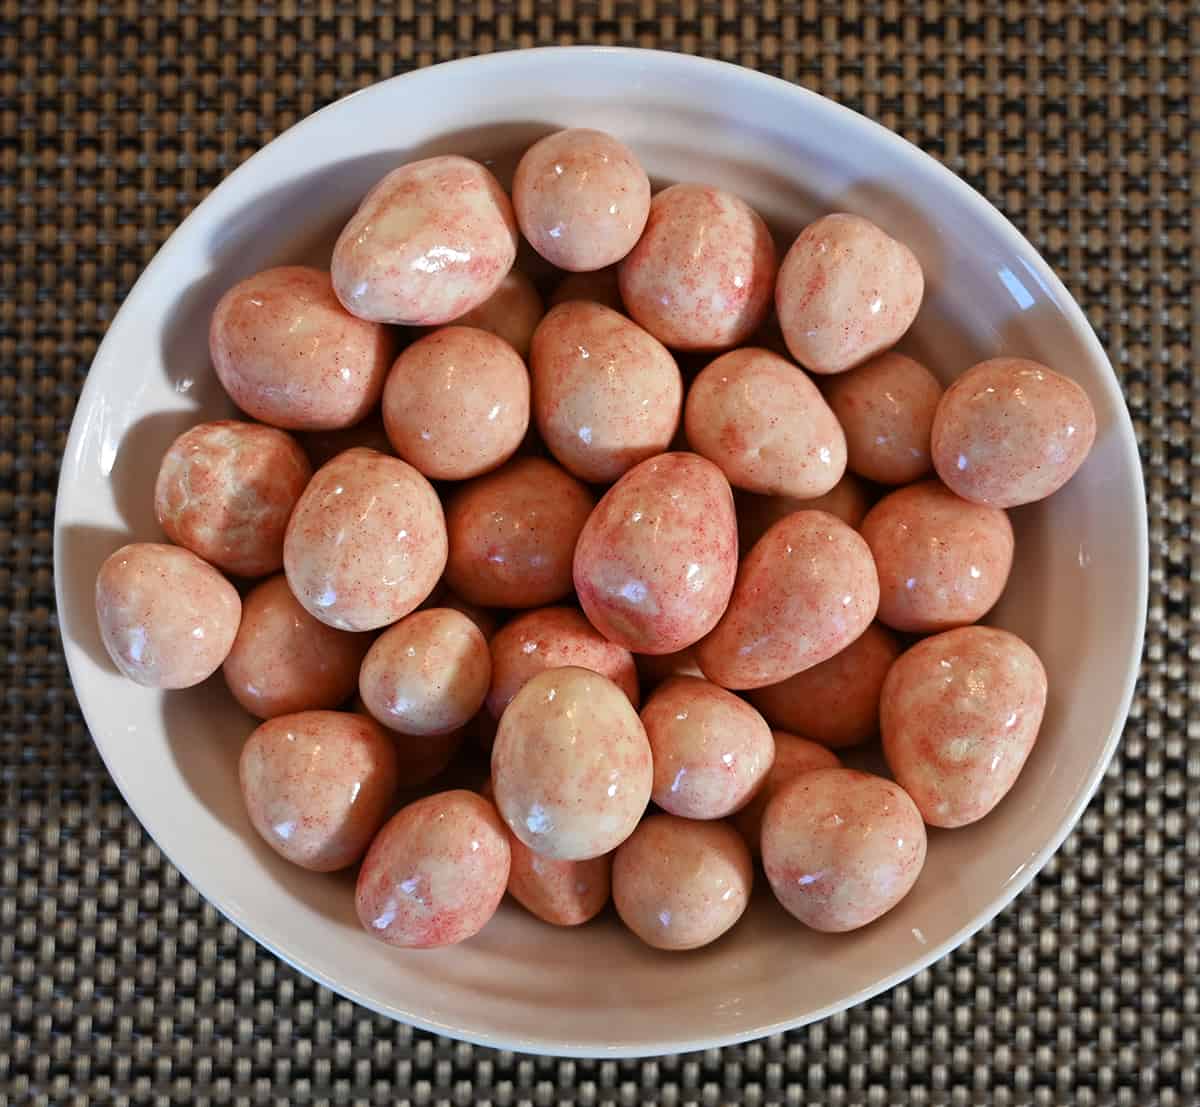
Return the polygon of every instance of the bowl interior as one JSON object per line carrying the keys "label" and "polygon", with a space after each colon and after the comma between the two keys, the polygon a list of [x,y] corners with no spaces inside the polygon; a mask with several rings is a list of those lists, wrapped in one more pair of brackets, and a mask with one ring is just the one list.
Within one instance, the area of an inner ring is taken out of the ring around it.
{"label": "bowl interior", "polygon": [[[214,192],[160,252],[115,320],[89,374],[64,461],[55,535],[59,608],[68,663],[92,733],[119,787],[150,834],[200,891],[240,926],[303,971],[372,1008],[431,1029],[510,1048],[566,1054],[653,1054],[734,1041],[817,1018],[901,980],[963,939],[1008,901],[1056,848],[1092,792],[1120,733],[1136,672],[1145,606],[1146,544],[1142,487],[1132,429],[1110,368],[1077,307],[1024,239],[973,192],[896,136],[808,92],[732,67],[672,55],[581,49],[500,55],[443,66],[384,83],[321,112],[266,148]],[[477,939],[445,952],[397,952],[372,941],[353,920],[352,876],[315,876],[289,867],[258,841],[241,809],[235,758],[253,723],[232,703],[219,676],[202,687],[164,697],[119,678],[100,645],[93,607],[94,577],[103,557],[128,540],[157,538],[151,494],[158,460],[172,438],[189,424],[230,410],[209,367],[206,336],[210,310],[226,287],[259,268],[289,261],[326,262],[333,237],[367,187],[397,163],[439,151],[469,154],[492,163],[503,178],[532,139],[564,125],[595,126],[623,136],[659,181],[698,180],[733,189],[788,234],[824,210],[843,209],[868,215],[915,249],[927,274],[927,298],[905,347],[947,379],[977,360],[1004,352],[1040,359],[1081,381],[1097,407],[1097,446],[1082,472],[1052,501],[1013,512],[1018,552],[1008,592],[990,621],[1018,632],[1040,652],[1050,676],[1050,699],[1041,737],[1015,789],[991,816],[969,829],[931,833],[927,866],[913,893],[882,921],[849,936],[821,936],[788,919],[761,885],[747,918],[719,943],[695,953],[668,955],[644,949],[609,915],[576,932],[550,928],[508,904]]]}

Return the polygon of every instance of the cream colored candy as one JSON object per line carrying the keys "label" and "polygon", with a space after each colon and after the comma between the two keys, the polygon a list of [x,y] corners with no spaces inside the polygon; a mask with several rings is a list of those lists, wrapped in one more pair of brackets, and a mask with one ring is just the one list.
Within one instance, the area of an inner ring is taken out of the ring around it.
{"label": "cream colored candy", "polygon": [[532,281],[521,271],[513,269],[505,277],[496,291],[484,302],[454,321],[458,325],[476,328],[496,335],[511,345],[521,358],[527,358],[532,336],[544,313],[542,300]]}
{"label": "cream colored candy", "polygon": [[312,473],[307,457],[297,442],[286,433],[271,427],[236,421],[222,421],[195,425],[175,440],[162,460],[155,486],[155,514],[170,541],[182,545],[225,572],[252,578],[276,571],[282,567],[284,531],[292,511]]}
{"label": "cream colored candy", "polygon": [[823,495],[809,499],[799,499],[787,496],[763,496],[741,490],[734,490],[739,530],[739,545],[744,556],[770,527],[786,516],[800,510],[821,510],[833,515],[854,529],[859,528],[871,505],[872,497],[866,485],[852,473],[846,472],[832,490]]}
{"label": "cream colored candy", "polygon": [[652,800],[666,812],[691,819],[713,819],[727,816],[747,803],[764,781],[774,760],[774,744],[768,724],[747,702],[704,679],[687,676],[668,679],[651,696],[640,714],[652,751],[654,770]]}
{"label": "cream colored candy", "polygon": [[624,315],[625,309],[620,293],[617,268],[613,266],[592,272],[567,274],[556,287],[549,300],[548,306],[552,308],[568,301],[586,301],[598,303]]}
{"label": "cream colored candy", "polygon": [[630,471],[605,494],[583,528],[575,553],[573,582],[587,618],[607,638],[639,653],[664,654],[679,651],[698,641],[716,625],[729,600],[737,567],[737,537],[732,495],[725,477],[715,465],[693,453],[670,453],[645,461]]}
{"label": "cream colored candy", "polygon": [[335,243],[331,268],[336,295],[349,311],[364,319],[415,326],[447,324],[484,303],[496,292],[516,260],[517,230],[511,203],[492,173],[481,164],[459,156],[439,156],[407,164],[389,173],[367,194]]}
{"label": "cream colored candy", "polygon": [[516,169],[513,182],[513,204],[521,231],[539,254],[558,268],[573,272],[598,270],[621,260],[634,247],[646,223],[650,205],[650,184],[645,172],[630,149],[608,133],[587,129],[568,129],[545,136],[525,152]]}
{"label": "cream colored candy", "polygon": [[558,860],[538,855],[510,832],[510,848],[512,860],[507,890],[520,904],[539,919],[557,926],[577,926],[590,920],[602,911],[610,897],[612,854],[580,861]]}
{"label": "cream colored candy", "polygon": [[340,629],[364,631],[388,625],[415,609],[435,586],[446,563],[447,535],[441,505],[432,487],[418,471],[399,459],[357,447],[341,454],[317,471],[291,515],[284,542],[284,566],[290,588],[304,607],[320,621]]}
{"label": "cream colored candy", "polygon": [[667,449],[678,426],[683,399],[683,380],[671,354],[661,343],[625,317],[597,303],[573,301],[551,309],[533,335],[530,357],[534,413],[541,438],[560,463],[578,478],[595,483],[611,483],[636,464]]}
{"label": "cream colored candy", "polygon": [[240,282],[222,297],[214,312],[209,331],[210,352],[217,377],[235,404],[254,419],[285,429],[316,431],[352,426],[364,418],[378,401],[396,344],[389,329],[349,314],[336,299],[327,271],[293,266],[265,270]]}
{"label": "cream colored candy", "polygon": [[634,830],[650,798],[652,775],[651,752],[642,724],[624,692],[605,677],[581,668],[569,667],[546,671],[531,678],[515,695],[500,720],[492,752],[492,779],[497,806],[510,829],[523,843],[541,855],[562,860],[586,860],[612,851]]}
{"label": "cream colored candy", "polygon": [[387,823],[373,841],[358,875],[355,910],[365,931],[389,945],[405,948],[433,948],[455,944],[476,935],[494,915],[504,895],[510,871],[509,837],[492,804],[472,791],[454,790],[427,796],[406,806]]}
{"label": "cream colored candy", "polygon": [[746,846],[739,834],[725,822],[697,822],[670,815],[654,815],[647,818],[615,854],[612,877],[614,903],[623,922],[644,943],[660,950],[690,950],[714,942],[738,921],[747,907],[753,883],[753,864]]}
{"label": "cream colored candy", "polygon": [[245,806],[254,828],[269,846],[286,859],[306,869],[323,872],[344,868],[358,861],[386,817],[397,787],[396,755],[391,740],[375,723],[351,712],[307,711],[278,717],[262,723],[247,740],[240,757],[239,776]]}
{"label": "cream colored candy", "polygon": [[968,503],[932,479],[903,488],[886,495],[868,514],[861,529],[878,566],[880,585],[879,620],[898,631],[926,633],[977,622],[995,605],[1005,587],[1012,564],[1014,540],[1011,522],[1001,509]]}
{"label": "cream colored candy", "polygon": [[456,490],[447,501],[446,516],[451,546],[446,569],[446,582],[464,599],[484,606],[519,608],[542,606],[560,600],[571,591],[571,564],[577,540],[595,502],[589,489],[552,462],[541,458],[519,457],[493,473],[477,478]]}
{"label": "cream colored candy", "polygon": [[887,485],[906,484],[931,471],[930,438],[935,412],[942,394],[941,384],[925,366],[903,354],[888,352],[828,381],[823,393],[845,432],[849,467],[860,476]]}
{"label": "cream colored candy", "polygon": [[825,932],[844,932],[864,926],[891,910],[914,886],[925,861],[927,843],[925,827],[915,804],[899,785],[877,776],[840,767],[804,772],[774,794],[767,806],[761,829],[762,862],[772,889],[783,908],[809,927]]}
{"label": "cream colored candy", "polygon": [[742,561],[729,606],[715,629],[697,647],[696,656],[702,670],[709,679],[729,689],[752,689],[775,683],[833,657],[863,633],[875,616],[879,600],[879,582],[869,548],[860,535],[827,512],[803,511],[791,514],[769,529]]}
{"label": "cream colored candy", "polygon": [[792,356],[809,371],[824,374],[843,372],[892,347],[904,334],[917,316],[925,285],[921,268],[912,250],[863,217],[837,212],[814,221],[797,237],[780,266],[774,298],[782,331]]}
{"label": "cream colored candy", "polygon": [[205,680],[219,668],[233,645],[241,615],[241,601],[235,588],[219,572],[186,549],[157,543],[134,543],[117,550],[102,565],[96,581],[95,600],[101,638],[111,659],[122,673],[142,686],[167,689],[188,688]]}
{"label": "cream colored candy", "polygon": [[896,781],[909,793],[929,826],[960,827],[984,818],[1012,788],[1036,740],[1047,700],[1047,675],[1036,653],[1017,636],[997,628],[975,626],[953,630],[925,639],[904,653],[889,671],[881,702],[883,749]]}
{"label": "cream colored candy", "polygon": [[942,481],[964,499],[1001,508],[1013,507],[1047,498],[1065,484],[1083,464],[1095,440],[1096,416],[1086,392],[1077,383],[1032,360],[1006,357],[989,360],[973,366],[951,384],[938,407],[933,426],[933,462]]}
{"label": "cream colored candy", "polygon": [[719,189],[693,184],[676,184],[654,196],[644,234],[619,267],[620,294],[632,318],[666,345],[683,350],[722,350],[742,344],[763,323],[770,305],[776,272],[776,252],[770,232],[762,218],[740,198]]}
{"label": "cream colored candy", "polygon": [[679,676],[704,677],[695,659],[694,651],[690,646],[681,650],[661,655],[635,654],[634,658],[642,689],[648,693],[670,677]]}
{"label": "cream colored candy", "polygon": [[846,440],[837,418],[808,376],[787,361],[765,349],[746,348],[730,352],[713,361],[694,380],[688,393],[685,412],[685,430],[691,449],[717,464],[733,486],[757,493],[807,499],[826,494],[834,488],[846,470]]}

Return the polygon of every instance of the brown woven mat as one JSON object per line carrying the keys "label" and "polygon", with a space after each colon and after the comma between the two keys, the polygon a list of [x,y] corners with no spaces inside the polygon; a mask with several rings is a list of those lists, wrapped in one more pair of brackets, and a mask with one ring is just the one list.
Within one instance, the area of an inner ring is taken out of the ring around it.
{"label": "brown woven mat", "polygon": [[[1192,472],[1197,392],[1188,346],[1200,347],[1200,244],[1194,184],[1200,150],[1200,10],[1195,3],[1014,3],[848,0],[767,0],[743,11],[731,0],[481,0],[477,6],[443,0],[136,3],[0,1],[0,646],[7,672],[0,718],[0,1107],[18,1103],[638,1103],[1025,1104],[1200,1104],[1200,655],[1190,523],[1200,489]],[[590,41],[655,46],[718,56],[802,82],[884,122],[949,164],[1018,222],[1082,301],[1123,379],[1147,464],[1152,562],[1150,621],[1142,681],[1120,754],[1080,826],[1035,884],[973,941],[912,981],[857,1009],[801,1031],[721,1052],[622,1064],[531,1059],[447,1042],[373,1016],[305,980],[220,919],[165,861],[122,803],[93,749],[70,691],[58,641],[51,580],[51,533],[57,463],[80,384],[104,328],[141,269],[185,213],[240,160],[314,108],[374,80],[437,60],[500,48]]]}

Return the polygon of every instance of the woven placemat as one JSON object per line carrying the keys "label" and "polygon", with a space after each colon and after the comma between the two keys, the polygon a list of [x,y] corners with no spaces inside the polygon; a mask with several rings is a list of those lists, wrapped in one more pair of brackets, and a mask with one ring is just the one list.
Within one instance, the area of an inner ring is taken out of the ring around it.
{"label": "woven placemat", "polygon": [[[457,6],[449,0],[136,3],[0,0],[0,646],[6,667],[0,734],[0,1104],[560,1103],[1101,1104],[1200,1103],[1200,670],[1190,523],[1200,489],[1192,470],[1197,392],[1188,347],[1200,348],[1200,243],[1194,184],[1200,150],[1200,9],[1193,3],[1021,3],[767,0],[743,12],[733,0],[488,0]],[[1017,221],[1085,306],[1123,381],[1147,468],[1152,560],[1150,619],[1142,680],[1118,758],[1078,828],[1036,882],[989,927],[953,955],[871,1003],[804,1030],[708,1054],[626,1063],[534,1059],[448,1042],[371,1015],[301,977],[220,918],[163,858],[122,803],[91,744],[70,690],[59,644],[52,588],[51,533],[57,463],[83,377],[107,322],[147,261],[182,217],[234,166],[278,132],[328,101],[398,71],[480,51],[572,42],[623,43],[705,53],[796,80],[884,122],[948,164]]]}

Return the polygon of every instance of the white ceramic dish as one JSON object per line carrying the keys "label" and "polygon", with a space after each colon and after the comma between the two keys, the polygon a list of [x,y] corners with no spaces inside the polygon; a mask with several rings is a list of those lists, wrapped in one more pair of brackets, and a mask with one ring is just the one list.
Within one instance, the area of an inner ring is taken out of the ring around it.
{"label": "white ceramic dish", "polygon": [[[500,54],[435,67],[373,86],[306,119],[239,168],[185,221],[151,263],[115,319],[90,370],[67,446],[58,498],[55,541],[57,595],[66,655],[80,704],[111,774],[143,825],[193,884],[235,923],[301,971],[370,1008],[434,1031],[512,1049],[568,1055],[650,1055],[737,1042],[820,1018],[888,988],[946,953],[985,923],[1025,886],[1063,840],[1101,779],[1126,719],[1142,645],[1148,562],[1142,478],[1133,432],[1112,370],[1081,311],[1035,251],[998,212],[943,167],[882,127],[800,88],[732,66],[665,53],[579,48]],[[235,757],[251,725],[216,679],[197,689],[163,696],[120,679],[100,647],[92,600],[95,572],[107,553],[132,538],[156,538],[151,489],[161,452],[183,427],[229,410],[208,365],[208,315],[223,289],[259,268],[288,261],[325,259],[334,235],[369,185],[397,163],[434,152],[459,152],[494,161],[502,175],[531,139],[565,125],[595,126],[622,136],[659,180],[693,179],[732,188],[785,230],[834,207],[865,213],[916,249],[927,275],[927,299],[906,346],[946,376],[999,352],[1037,357],[1085,385],[1099,415],[1097,446],[1082,472],[1050,502],[1016,511],[1017,559],[1008,593],[992,620],[1025,636],[1044,658],[1052,685],[1043,733],[1016,788],[990,817],[969,829],[931,833],[928,864],[914,892],[885,919],[853,935],[819,936],[787,918],[761,887],[747,918],[725,939],[701,952],[667,955],[640,946],[609,916],[577,932],[548,928],[510,905],[471,943],[441,952],[398,952],[375,942],[355,925],[350,876],[325,877],[294,870],[257,841],[241,809]]]}

